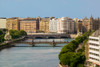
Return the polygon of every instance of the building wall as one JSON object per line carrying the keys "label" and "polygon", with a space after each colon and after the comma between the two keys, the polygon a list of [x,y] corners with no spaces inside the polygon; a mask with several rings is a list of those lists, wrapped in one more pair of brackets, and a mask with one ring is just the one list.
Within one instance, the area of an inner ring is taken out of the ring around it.
{"label": "building wall", "polygon": [[6,19],[0,19],[0,28],[6,28]]}
{"label": "building wall", "polygon": [[84,28],[83,30],[86,32],[87,31],[94,30],[95,31],[99,29],[100,27],[100,19],[99,18],[95,19],[91,16],[89,19],[85,17],[83,20],[83,24]]}
{"label": "building wall", "polygon": [[92,25],[92,29],[96,31],[97,30],[100,28],[100,19],[98,18],[96,19],[94,19]]}
{"label": "building wall", "polygon": [[50,19],[49,26],[49,32],[53,32],[57,33],[57,19],[52,19],[51,21]]}
{"label": "building wall", "polygon": [[40,32],[49,33],[49,18],[41,18],[41,20],[39,22],[39,30]]}
{"label": "building wall", "polygon": [[89,39],[89,52],[88,50],[89,53],[88,58],[89,56],[89,60],[88,61],[92,63],[94,67],[95,66],[99,66],[98,65],[100,66],[100,37],[96,37],[90,36]]}
{"label": "building wall", "polygon": [[75,21],[76,25],[76,31],[77,33],[82,32],[83,32],[83,26],[82,24],[83,20],[81,19],[74,18],[76,19],[72,19]]}
{"label": "building wall", "polygon": [[23,30],[27,32],[28,33],[36,33],[37,29],[37,21],[35,20],[24,20],[20,21],[20,30]]}
{"label": "building wall", "polygon": [[83,25],[84,27],[83,31],[85,31],[85,32],[90,30],[90,20],[86,18],[84,18],[83,21]]}
{"label": "building wall", "polygon": [[57,32],[59,33],[63,33],[74,34],[75,32],[75,27],[76,29],[75,25],[75,21],[74,23],[73,19],[66,17],[61,17],[63,18],[59,18],[57,24]]}
{"label": "building wall", "polygon": [[19,19],[17,19],[9,18],[8,20],[7,18],[6,28],[9,30],[20,30],[20,28],[18,27],[20,27],[19,23]]}

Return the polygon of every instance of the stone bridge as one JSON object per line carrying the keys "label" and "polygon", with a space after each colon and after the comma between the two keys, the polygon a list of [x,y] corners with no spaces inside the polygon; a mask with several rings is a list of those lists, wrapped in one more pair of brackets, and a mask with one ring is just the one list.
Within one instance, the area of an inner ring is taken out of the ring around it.
{"label": "stone bridge", "polygon": [[35,34],[29,34],[25,37],[31,39],[57,39],[66,38],[70,38],[70,34],[65,34],[53,33],[37,33]]}
{"label": "stone bridge", "polygon": [[28,39],[28,40],[16,42],[17,43],[30,44],[28,45],[34,46],[38,44],[49,44],[53,46],[56,46],[58,44],[66,44],[70,42],[64,39]]}

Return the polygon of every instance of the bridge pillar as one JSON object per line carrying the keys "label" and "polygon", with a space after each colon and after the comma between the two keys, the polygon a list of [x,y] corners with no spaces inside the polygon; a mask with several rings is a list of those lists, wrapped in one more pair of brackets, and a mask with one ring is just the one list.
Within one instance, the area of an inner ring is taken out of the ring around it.
{"label": "bridge pillar", "polygon": [[34,39],[32,39],[32,43],[31,44],[33,48],[35,46]]}
{"label": "bridge pillar", "polygon": [[56,44],[53,39],[52,46],[55,47],[56,45]]}
{"label": "bridge pillar", "polygon": [[47,39],[48,39],[48,36],[44,37]]}

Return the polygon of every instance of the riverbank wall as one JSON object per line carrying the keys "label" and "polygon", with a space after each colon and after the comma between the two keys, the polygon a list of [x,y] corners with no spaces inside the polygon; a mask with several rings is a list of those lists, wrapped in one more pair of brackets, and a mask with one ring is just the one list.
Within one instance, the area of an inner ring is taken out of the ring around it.
{"label": "riverbank wall", "polygon": [[25,37],[21,37],[21,38],[10,40],[12,41],[4,41],[4,42],[0,44],[0,50],[7,48],[13,47],[15,42],[17,42],[25,39]]}
{"label": "riverbank wall", "polygon": [[13,43],[4,43],[0,45],[0,50],[4,49],[5,48],[9,48],[15,45],[10,45]]}

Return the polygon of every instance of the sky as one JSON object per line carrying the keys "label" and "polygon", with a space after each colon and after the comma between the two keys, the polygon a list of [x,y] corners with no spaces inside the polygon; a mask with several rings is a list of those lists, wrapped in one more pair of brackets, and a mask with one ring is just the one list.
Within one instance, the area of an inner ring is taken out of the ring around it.
{"label": "sky", "polygon": [[91,15],[96,18],[100,17],[100,0],[0,0],[0,17],[9,17],[7,18],[14,17],[23,17],[21,18],[30,17],[39,17],[37,16],[44,17],[49,17],[53,16],[57,18],[64,17],[77,18],[81,19],[85,17],[88,17],[88,19]]}

